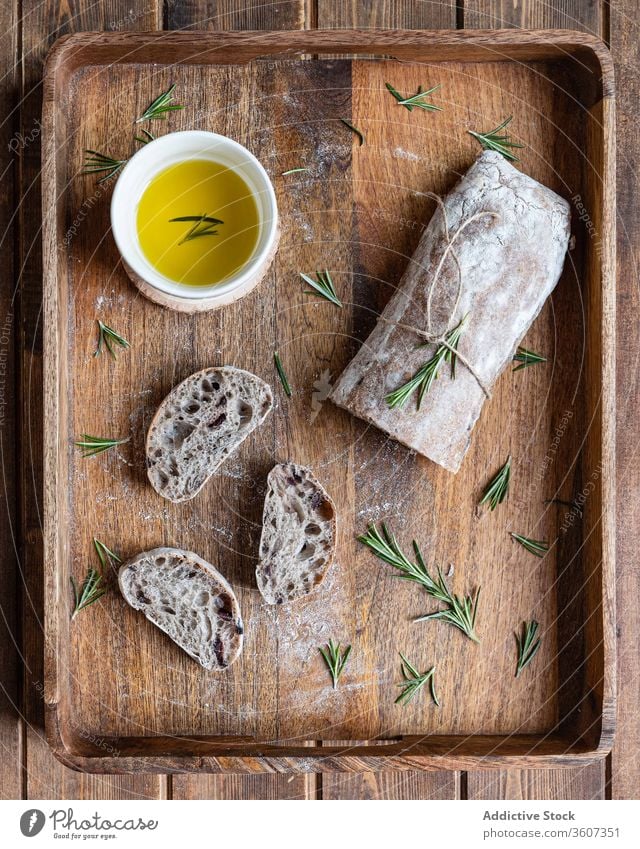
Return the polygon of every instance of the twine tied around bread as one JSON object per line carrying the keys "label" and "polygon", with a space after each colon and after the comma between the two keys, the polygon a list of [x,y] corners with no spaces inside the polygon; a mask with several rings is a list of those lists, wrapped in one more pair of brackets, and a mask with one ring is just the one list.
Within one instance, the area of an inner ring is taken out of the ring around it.
{"label": "twine tied around bread", "polygon": [[[444,347],[458,360],[464,365],[474,378],[487,398],[491,399],[491,393],[475,369],[472,363],[453,346],[448,342],[447,337],[451,332],[454,318],[460,303],[463,282],[462,273],[458,259],[453,247],[454,242],[470,224],[488,215],[495,219],[501,218],[498,213],[490,211],[476,213],[461,223],[452,235],[450,235],[445,205],[443,201],[439,196],[426,191],[424,195],[431,198],[435,201],[442,212],[446,245],[435,271],[429,290],[427,300],[427,330],[406,323],[387,319],[380,315],[378,320],[396,327],[408,330],[422,338],[428,343],[436,344],[436,348]],[[456,297],[447,319],[444,330],[437,332],[433,330],[432,321],[432,300],[444,263],[450,254],[455,263],[458,271],[457,277],[458,283]]]}

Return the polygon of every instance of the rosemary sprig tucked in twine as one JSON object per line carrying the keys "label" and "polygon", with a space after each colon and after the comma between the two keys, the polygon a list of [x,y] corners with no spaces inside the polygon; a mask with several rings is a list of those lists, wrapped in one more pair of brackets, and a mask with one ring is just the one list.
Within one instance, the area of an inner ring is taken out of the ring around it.
{"label": "rosemary sprig tucked in twine", "polygon": [[[434,344],[436,348],[433,357],[404,384],[385,398],[391,408],[404,405],[414,388],[423,387],[419,397],[420,402],[436,377],[438,368],[444,361],[450,361],[453,365],[458,359],[473,376],[487,398],[491,397],[490,391],[472,364],[458,349],[459,334],[453,335],[453,325],[461,300],[463,284],[459,261],[453,247],[459,236],[474,222],[488,216],[495,219],[500,217],[497,212],[485,211],[474,214],[460,224],[453,234],[450,234],[444,202],[439,196],[426,191],[425,195],[436,201],[442,213],[446,246],[438,263],[429,288],[426,307],[427,319],[425,330],[409,324],[384,318],[380,316],[378,320],[411,331],[423,339],[425,344]],[[432,300],[445,262],[450,254],[456,265],[458,284],[455,298],[444,327],[438,330],[434,330],[432,316]],[[427,387],[418,377],[430,363],[434,363],[433,374]],[[459,329],[466,319],[466,315],[457,326]],[[456,377],[452,367],[452,380]]]}

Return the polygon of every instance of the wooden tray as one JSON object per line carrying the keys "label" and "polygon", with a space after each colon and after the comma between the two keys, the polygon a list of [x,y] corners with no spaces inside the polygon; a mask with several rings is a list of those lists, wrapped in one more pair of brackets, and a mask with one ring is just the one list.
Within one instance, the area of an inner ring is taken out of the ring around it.
{"label": "wooden tray", "polygon": [[[44,86],[45,461],[46,727],[52,750],[67,765],[87,771],[308,771],[573,765],[599,758],[611,748],[614,720],[613,422],[614,418],[614,162],[612,69],[608,52],[598,40],[574,32],[337,32],[78,34],[58,41],[48,59]],[[370,330],[397,282],[434,208],[425,191],[445,193],[480,150],[466,129],[488,129],[512,113],[514,133],[526,144],[519,167],[573,201],[575,243],[556,291],[524,342],[550,359],[546,365],[503,375],[482,416],[461,472],[456,477],[413,454],[321,398]],[[200,127],[229,135],[252,149],[275,180],[283,226],[280,250],[270,276],[246,299],[215,314],[187,315],[167,311],[139,296],[123,272],[109,229],[110,187],[80,174],[85,147],[131,155],[134,117],[173,81],[184,110],[153,126],[155,132]],[[207,674],[121,599],[112,573],[109,594],[70,623],[70,575],[80,580],[91,563],[94,535],[124,556],[165,543],[193,549],[220,568],[237,590],[248,633],[244,655],[223,675]],[[170,388],[193,371],[216,363],[247,367],[273,384],[278,408],[195,500],[178,506],[163,501],[146,482],[142,446],[151,415]],[[337,560],[322,588],[306,601],[276,609],[265,606],[253,584],[266,474],[274,462],[289,459],[311,465],[337,501],[341,527]],[[412,617],[434,608],[423,592],[395,577],[354,539],[371,522],[385,519],[406,547],[417,537],[432,564],[456,564],[452,583],[458,593],[482,584],[478,647],[444,623],[412,624]],[[435,663],[441,709],[422,696],[405,708],[395,705],[401,650],[422,670]],[[495,513],[476,515],[482,486],[510,452],[515,460],[510,497]],[[516,681],[514,629],[534,617],[545,635],[535,663]],[[305,295],[297,272],[329,267],[346,308]],[[317,651],[330,637],[353,644],[352,658],[335,692]],[[439,83],[440,113],[404,110],[384,89],[385,80],[404,93]],[[97,317],[120,330],[132,345],[115,360],[93,357]],[[71,443],[82,433],[132,438],[122,449],[84,461]],[[536,559],[510,540],[509,529],[554,542],[546,558]],[[295,394],[285,399],[272,366],[273,349],[280,351]],[[338,120],[346,116],[367,135],[365,146]],[[583,500],[581,515],[548,499]],[[283,171],[302,166],[311,172],[281,176]]]}

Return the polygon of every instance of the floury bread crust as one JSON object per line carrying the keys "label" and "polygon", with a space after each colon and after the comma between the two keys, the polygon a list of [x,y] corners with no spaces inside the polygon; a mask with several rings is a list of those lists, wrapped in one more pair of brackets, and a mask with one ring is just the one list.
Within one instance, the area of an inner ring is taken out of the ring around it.
{"label": "floury bread crust", "polygon": [[334,557],[336,532],[336,513],[334,504],[325,490],[308,468],[290,463],[276,465],[267,477],[268,489],[263,510],[263,527],[260,545],[260,561],[256,570],[257,585],[268,604],[280,604],[309,594],[323,579]]}
{"label": "floury bread crust", "polygon": [[[456,262],[450,254],[444,262],[432,300],[432,327],[441,330],[454,328],[464,316],[468,317],[458,348],[489,390],[501,372],[511,361],[518,345],[556,285],[561,274],[570,236],[570,208],[566,200],[521,172],[499,154],[485,150],[443,201],[450,236],[467,220],[481,211],[498,213],[498,219],[488,215],[468,225],[453,244],[462,277],[462,296],[452,317],[458,281]],[[386,307],[379,322],[341,376],[330,396],[333,402],[384,431],[393,438],[453,472],[458,471],[470,443],[471,434],[485,400],[484,392],[470,371],[458,362],[455,380],[450,379],[449,365],[444,363],[418,411],[415,392],[402,408],[390,409],[384,397],[410,379],[433,354],[435,346],[417,347],[424,341],[409,328],[426,329],[428,289],[446,247],[443,211],[438,207],[426,229],[392,299]]]}
{"label": "floury bread crust", "polygon": [[227,366],[205,369],[192,375],[172,390],[160,406],[150,426],[146,443],[146,456],[149,481],[159,494],[174,502],[182,502],[193,498],[227,458],[264,420],[273,407],[273,398],[270,386],[251,372]]}
{"label": "floury bread crust", "polygon": [[207,670],[222,670],[231,664],[241,653],[243,645],[243,624],[237,599],[230,585],[216,569],[194,553],[173,548],[161,547],[138,555],[122,565],[119,571],[119,584],[122,595],[133,608],[143,612],[146,617],[170,637],[181,648]]}

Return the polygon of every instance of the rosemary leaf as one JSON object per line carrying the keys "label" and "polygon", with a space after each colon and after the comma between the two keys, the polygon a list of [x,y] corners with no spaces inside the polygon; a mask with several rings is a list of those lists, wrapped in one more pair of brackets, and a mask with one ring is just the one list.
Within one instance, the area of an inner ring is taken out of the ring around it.
{"label": "rosemary leaf", "polygon": [[523,670],[533,659],[541,645],[541,639],[537,638],[539,624],[534,620],[522,623],[522,633],[519,635],[516,631],[515,635],[517,646],[517,663],[515,677],[517,678]]}
{"label": "rosemary leaf", "polygon": [[142,144],[146,144],[151,141],[155,140],[155,137],[152,133],[145,129],[141,129],[142,136],[134,136],[135,140]]}
{"label": "rosemary leaf", "polygon": [[341,309],[343,305],[337,294],[329,272],[326,268],[324,271],[316,271],[317,280],[314,280],[309,276],[301,272],[300,275],[305,282],[312,287],[312,291],[305,291],[304,293],[318,296],[324,298]]}
{"label": "rosemary leaf", "polygon": [[277,372],[281,382],[282,386],[287,397],[292,397],[292,391],[280,357],[277,351],[274,354],[274,360]]}
{"label": "rosemary leaf", "polygon": [[511,161],[519,161],[517,156],[511,153],[509,149],[519,149],[524,148],[524,145],[511,141],[509,134],[505,132],[501,134],[501,131],[506,129],[512,120],[512,116],[510,116],[492,130],[486,133],[480,133],[472,131],[467,132],[478,141],[485,150],[492,150],[498,152],[507,159]]}
{"label": "rosemary leaf", "polygon": [[320,647],[319,650],[328,668],[331,675],[334,689],[336,689],[339,678],[343,671],[351,652],[352,647],[350,644],[342,653],[340,643],[335,644],[331,638],[325,648]]}
{"label": "rosemary leaf", "polygon": [[137,119],[135,123],[141,123],[148,120],[161,119],[166,119],[166,113],[186,108],[182,105],[172,103],[173,92],[176,86],[173,83],[168,90],[157,97],[147,108],[141,116]]}
{"label": "rosemary leaf", "polygon": [[400,579],[418,583],[426,591],[429,596],[443,603],[445,608],[417,618],[415,622],[426,621],[431,619],[444,621],[462,631],[467,637],[475,642],[480,642],[475,632],[475,625],[480,589],[476,590],[475,597],[470,594],[460,597],[450,591],[440,567],[435,578],[430,575],[417,542],[413,540],[413,550],[417,562],[412,561],[404,554],[395,537],[383,521],[380,531],[373,523],[369,525],[366,533],[357,537],[358,540],[372,550],[377,557],[398,570]]}
{"label": "rosemary leaf", "polygon": [[128,350],[130,346],[127,340],[112,329],[99,320],[96,320],[98,325],[99,331],[98,343],[97,348],[93,355],[95,357],[99,356],[102,350],[103,343],[113,358],[116,359],[116,354],[112,346],[112,343]]}
{"label": "rosemary leaf", "polygon": [[506,498],[510,481],[511,456],[507,460],[488,485],[479,504],[482,505],[488,502],[492,512]]}
{"label": "rosemary leaf", "polygon": [[107,566],[108,561],[111,560],[116,563],[120,564],[122,561],[120,557],[112,551],[103,543],[94,536],[93,543],[103,571],[104,571]]}
{"label": "rosemary leaf", "polygon": [[112,439],[96,437],[86,434],[82,434],[82,438],[74,443],[77,447],[81,448],[83,458],[93,456],[101,453],[111,448],[128,442],[130,438],[120,439]]}
{"label": "rosemary leaf", "polygon": [[310,168],[306,167],[296,167],[298,168],[293,168],[288,170],[284,172],[282,172],[281,176],[287,176],[296,173],[306,172],[310,171]]}
{"label": "rosemary leaf", "polygon": [[518,347],[517,351],[512,360],[520,364],[511,370],[515,372],[535,364],[547,362],[545,357],[522,347]]}
{"label": "rosemary leaf", "polygon": [[169,219],[169,223],[191,223],[191,226],[183,238],[178,242],[178,246],[199,237],[208,236],[214,236],[218,234],[218,231],[213,229],[216,225],[225,223],[223,221],[206,214],[183,216]]}
{"label": "rosemary leaf", "polygon": [[542,558],[549,551],[549,545],[547,542],[528,538],[519,534],[511,532],[510,535],[528,551],[538,557]]}
{"label": "rosemary leaf", "polygon": [[404,106],[408,111],[412,111],[414,107],[430,111],[442,111],[442,107],[436,105],[424,99],[440,88],[439,84],[423,92],[422,86],[419,86],[417,93],[415,95],[405,98],[388,82],[384,85],[397,101],[399,105]]}
{"label": "rosemary leaf", "polygon": [[365,137],[363,133],[349,121],[344,118],[340,118],[340,121],[348,128],[358,137],[359,141],[359,145],[362,146],[365,142]]}
{"label": "rosemary leaf", "polygon": [[420,691],[428,681],[429,687],[432,700],[438,707],[440,703],[435,690],[434,678],[435,665],[426,672],[421,675],[400,651],[401,665],[401,669],[403,680],[398,686],[402,688],[400,695],[396,698],[395,704],[407,705]]}
{"label": "rosemary leaf", "polygon": [[87,174],[102,174],[103,176],[98,180],[98,184],[104,183],[117,174],[128,161],[128,159],[115,159],[105,154],[89,149],[85,149],[85,161],[82,173]]}
{"label": "rosemary leaf", "polygon": [[419,409],[425,394],[429,391],[434,381],[438,376],[438,372],[443,363],[449,362],[451,366],[451,378],[455,380],[455,365],[456,361],[455,354],[449,348],[457,349],[460,338],[463,332],[467,317],[465,316],[458,325],[446,334],[445,338],[449,347],[442,345],[438,346],[433,356],[416,372],[412,378],[400,387],[387,395],[385,399],[389,407],[393,409],[404,406],[414,392],[418,390],[417,408]]}
{"label": "rosemary leaf", "polygon": [[79,589],[73,577],[69,577],[74,595],[74,609],[72,615],[72,620],[81,611],[98,600],[108,591],[104,584],[102,575],[94,569],[90,568],[80,588]]}

